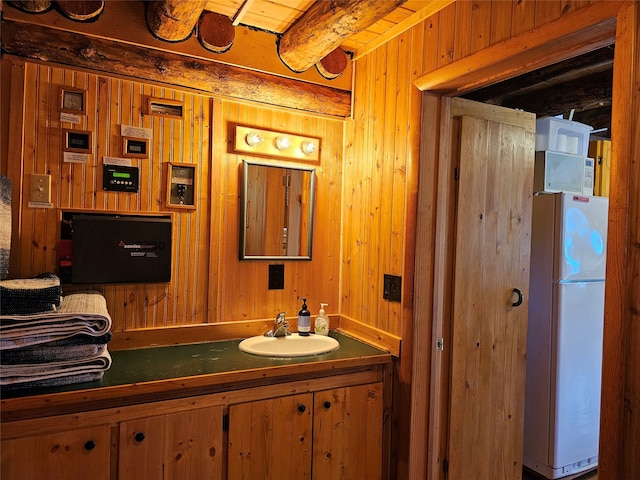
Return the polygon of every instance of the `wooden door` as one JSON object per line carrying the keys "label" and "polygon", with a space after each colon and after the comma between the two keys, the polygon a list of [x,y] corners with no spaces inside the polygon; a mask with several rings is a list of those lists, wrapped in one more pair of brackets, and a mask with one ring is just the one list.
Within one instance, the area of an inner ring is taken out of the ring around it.
{"label": "wooden door", "polygon": [[458,480],[520,479],[522,472],[526,340],[534,147],[535,115],[456,99],[452,103],[453,124],[459,128],[457,197],[451,317],[451,354],[448,444],[448,478]]}
{"label": "wooden door", "polygon": [[314,400],[313,467],[313,478],[324,480],[378,480],[382,478],[383,387],[381,382],[363,385],[334,389],[315,393]]}
{"label": "wooden door", "polygon": [[228,460],[227,470],[229,479],[238,480],[276,480],[291,479],[302,480],[311,478],[311,465],[312,393],[305,393],[231,405],[229,411]]}
{"label": "wooden door", "polygon": [[1,480],[15,480],[38,479],[63,480],[90,478],[97,480],[108,480],[110,476],[110,429],[108,425],[99,426],[57,433],[32,436],[13,440],[4,440],[1,445]]}

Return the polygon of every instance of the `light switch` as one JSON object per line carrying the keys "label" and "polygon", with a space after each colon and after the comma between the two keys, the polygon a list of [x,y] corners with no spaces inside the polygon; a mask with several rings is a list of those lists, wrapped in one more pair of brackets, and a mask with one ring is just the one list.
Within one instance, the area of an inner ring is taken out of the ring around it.
{"label": "light switch", "polygon": [[31,177],[30,194],[29,201],[39,203],[51,203],[51,175],[44,175],[32,174]]}

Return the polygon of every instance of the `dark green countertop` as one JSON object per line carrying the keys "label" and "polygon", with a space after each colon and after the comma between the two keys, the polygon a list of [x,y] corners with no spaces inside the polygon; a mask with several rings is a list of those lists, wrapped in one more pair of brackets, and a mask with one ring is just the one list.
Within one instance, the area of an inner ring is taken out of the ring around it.
{"label": "dark green countertop", "polygon": [[198,376],[262,369],[272,367],[299,365],[323,361],[337,361],[358,358],[389,355],[388,353],[341,333],[333,332],[329,334],[340,342],[340,348],[327,354],[289,358],[264,357],[241,352],[238,347],[241,339],[182,345],[141,348],[136,349],[110,352],[112,359],[112,366],[105,373],[101,380],[64,386],[40,388],[24,388],[2,389],[2,400],[68,392],[79,392],[89,390]]}

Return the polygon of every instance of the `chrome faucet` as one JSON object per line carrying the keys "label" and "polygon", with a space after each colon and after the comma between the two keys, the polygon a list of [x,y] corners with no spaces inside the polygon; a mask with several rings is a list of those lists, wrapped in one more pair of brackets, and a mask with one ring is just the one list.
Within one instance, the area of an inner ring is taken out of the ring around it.
{"label": "chrome faucet", "polygon": [[265,337],[282,337],[287,336],[292,334],[288,329],[290,326],[288,322],[285,317],[285,312],[280,312],[277,316],[273,328],[264,334]]}

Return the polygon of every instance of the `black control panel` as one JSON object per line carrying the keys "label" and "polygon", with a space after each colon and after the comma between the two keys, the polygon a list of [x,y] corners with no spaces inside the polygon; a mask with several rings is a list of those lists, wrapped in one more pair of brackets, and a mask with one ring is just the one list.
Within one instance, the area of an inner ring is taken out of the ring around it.
{"label": "black control panel", "polygon": [[103,189],[109,191],[134,192],[138,192],[139,188],[139,167],[134,167],[110,164],[103,164]]}

